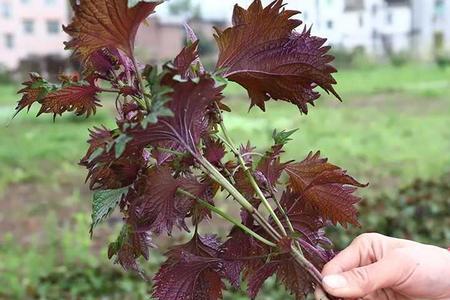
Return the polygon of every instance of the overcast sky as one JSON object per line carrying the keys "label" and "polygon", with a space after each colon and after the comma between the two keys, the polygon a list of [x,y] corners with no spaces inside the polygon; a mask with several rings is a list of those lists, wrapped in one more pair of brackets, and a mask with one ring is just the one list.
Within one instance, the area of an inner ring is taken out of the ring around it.
{"label": "overcast sky", "polygon": [[[229,19],[231,18],[233,6],[237,3],[242,6],[246,8],[253,0],[192,0],[196,3],[201,3],[200,5],[202,12],[202,16],[208,19]],[[291,0],[287,7],[295,9],[299,9],[301,5],[301,1],[295,0]],[[167,2],[161,6],[161,9],[157,12],[160,13],[165,17],[168,17]],[[263,4],[267,4],[273,1],[271,0],[262,0]],[[175,0],[169,0],[168,3],[171,1],[177,1]]]}

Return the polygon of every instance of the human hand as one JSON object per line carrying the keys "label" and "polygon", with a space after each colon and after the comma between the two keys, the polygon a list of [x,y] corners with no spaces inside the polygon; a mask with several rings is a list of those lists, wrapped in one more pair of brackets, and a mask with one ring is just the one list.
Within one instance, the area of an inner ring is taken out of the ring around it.
{"label": "human hand", "polygon": [[322,273],[324,277],[323,286],[330,295],[343,298],[374,299],[415,299],[450,300],[450,252],[445,249],[404,240],[387,237],[379,234],[371,233],[362,235],[355,239],[350,246],[341,252],[325,266]]}

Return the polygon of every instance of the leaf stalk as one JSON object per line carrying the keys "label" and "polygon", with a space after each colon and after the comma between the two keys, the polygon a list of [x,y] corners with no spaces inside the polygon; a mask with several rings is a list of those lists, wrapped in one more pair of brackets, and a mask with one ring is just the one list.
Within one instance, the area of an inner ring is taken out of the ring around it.
{"label": "leaf stalk", "polygon": [[224,124],[223,120],[223,116],[219,107],[217,106],[218,111],[220,116],[220,120],[219,125],[221,129],[227,143],[226,143],[232,151],[236,156],[247,177],[256,193],[281,231],[284,236],[287,236],[287,233],[284,227],[268,201],[264,195],[251,172],[247,166],[242,156],[237,149],[228,132]]}
{"label": "leaf stalk", "polygon": [[198,203],[204,207],[215,213],[233,224],[237,227],[244,231],[244,232],[265,244],[271,247],[276,247],[276,244],[266,239],[258,234],[229,215],[225,212],[210,204],[206,201],[194,195],[189,192],[182,189],[178,189],[178,193],[179,193],[193,199]]}
{"label": "leaf stalk", "polygon": [[277,241],[281,239],[281,235],[267,222],[264,218],[242,194],[221,174],[207,159],[200,155],[197,159],[207,171],[208,175],[214,180],[218,183],[229,192],[238,203],[252,215],[253,215],[258,224],[262,226],[264,230],[268,233]]}

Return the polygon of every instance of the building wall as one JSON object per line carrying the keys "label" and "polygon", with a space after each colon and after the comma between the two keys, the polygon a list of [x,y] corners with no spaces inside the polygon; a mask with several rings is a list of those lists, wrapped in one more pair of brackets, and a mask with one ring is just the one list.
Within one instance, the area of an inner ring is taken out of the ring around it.
{"label": "building wall", "polygon": [[[413,0],[413,40],[415,52],[421,57],[427,59],[432,58],[435,52],[450,52],[450,0],[432,0],[428,1],[422,0]],[[442,38],[442,46],[440,43],[439,38]]]}
{"label": "building wall", "polygon": [[295,7],[301,10],[304,15],[301,16],[307,26],[312,26],[314,34],[327,37],[330,44],[341,48],[349,49],[362,48],[368,53],[378,55],[384,55],[387,51],[396,52],[400,52],[410,48],[410,36],[412,20],[412,13],[411,8],[405,5],[390,6],[383,0],[365,0],[353,1],[349,6],[349,1],[343,0],[304,0]]}
{"label": "building wall", "polygon": [[446,0],[445,7],[445,17],[444,17],[446,21],[444,26],[445,34],[445,42],[447,51],[449,51],[450,53],[450,0]]}
{"label": "building wall", "polygon": [[[68,1],[64,0],[0,0],[0,63],[9,68],[13,69],[17,67],[20,60],[33,55],[67,55],[63,48],[63,42],[68,39],[62,30],[62,25],[68,23]],[[27,27],[33,32],[27,32]]]}
{"label": "building wall", "polygon": [[163,63],[173,59],[181,50],[184,46],[185,40],[185,31],[181,22],[177,23],[163,23],[158,17],[152,17],[148,23],[148,24],[143,23],[139,28],[136,41],[136,53],[142,63]]}

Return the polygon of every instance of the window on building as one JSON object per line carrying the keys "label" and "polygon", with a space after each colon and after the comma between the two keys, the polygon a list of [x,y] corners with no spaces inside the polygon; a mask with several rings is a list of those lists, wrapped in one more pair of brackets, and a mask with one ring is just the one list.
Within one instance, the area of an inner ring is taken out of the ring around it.
{"label": "window on building", "polygon": [[387,24],[391,25],[392,23],[393,25],[393,17],[392,13],[388,13],[386,17],[386,20]]}
{"label": "window on building", "polygon": [[440,17],[445,15],[445,4],[444,0],[435,0],[435,11],[436,15]]}
{"label": "window on building", "polygon": [[48,5],[55,5],[56,4],[56,0],[45,0],[45,3]]}
{"label": "window on building", "polygon": [[378,32],[376,29],[373,29],[372,32],[372,39],[377,39],[379,37]]}
{"label": "window on building", "polygon": [[328,20],[326,24],[326,25],[328,29],[333,29],[334,24],[332,20]]}
{"label": "window on building", "polygon": [[0,6],[0,13],[3,18],[10,18],[12,14],[11,11],[11,7],[10,3],[6,2],[2,2]]}
{"label": "window on building", "polygon": [[59,21],[55,20],[48,20],[47,23],[47,32],[50,34],[58,34],[60,31],[60,25]]}
{"label": "window on building", "polygon": [[364,27],[364,19],[363,15],[360,15],[359,18],[359,27]]}
{"label": "window on building", "polygon": [[25,19],[23,22],[23,26],[24,30],[25,33],[30,34],[34,33],[34,20],[29,19]]}
{"label": "window on building", "polygon": [[26,4],[30,3],[30,0],[21,0],[22,3]]}
{"label": "window on building", "polygon": [[374,5],[373,3],[371,11],[373,16],[376,16],[378,12],[378,7],[375,3]]}
{"label": "window on building", "polygon": [[4,42],[5,46],[7,49],[11,49],[14,48],[14,36],[12,34],[8,33],[4,35]]}

